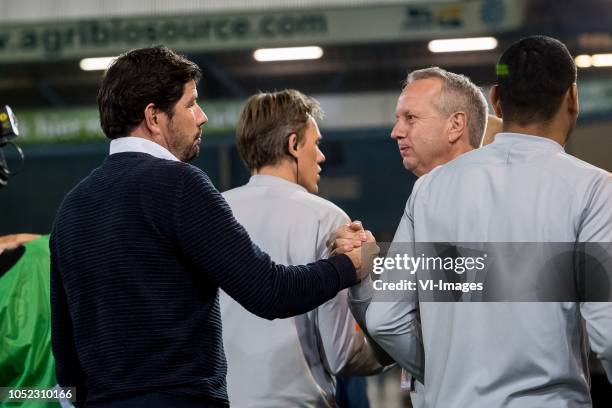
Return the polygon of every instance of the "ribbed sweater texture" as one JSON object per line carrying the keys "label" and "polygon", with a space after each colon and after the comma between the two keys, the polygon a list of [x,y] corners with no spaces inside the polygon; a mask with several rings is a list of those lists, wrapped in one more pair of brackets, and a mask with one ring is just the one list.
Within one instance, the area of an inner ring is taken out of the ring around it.
{"label": "ribbed sweater texture", "polygon": [[221,288],[252,313],[268,319],[288,317],[309,311],[334,296],[338,291],[355,283],[355,269],[347,256],[343,255],[303,266],[278,266],[251,241],[246,231],[234,218],[228,205],[203,171],[189,164],[156,158],[144,153],[118,153],[110,156],[66,196],[57,214],[50,240],[51,266],[52,343],[60,386],[77,386],[78,404],[131,397],[149,393],[164,393],[224,406],[228,404],[226,388],[226,362],[222,345],[222,329],[217,290]]}

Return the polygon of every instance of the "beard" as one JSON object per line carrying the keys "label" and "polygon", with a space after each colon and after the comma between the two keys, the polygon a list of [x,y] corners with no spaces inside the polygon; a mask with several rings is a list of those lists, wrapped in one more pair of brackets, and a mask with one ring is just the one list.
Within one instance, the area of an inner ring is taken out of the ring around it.
{"label": "beard", "polygon": [[194,140],[192,144],[192,145],[184,147],[183,151],[178,154],[180,155],[176,157],[181,161],[185,162],[189,162],[195,158],[199,155],[200,147],[198,142]]}
{"label": "beard", "polygon": [[198,144],[196,144],[189,152],[188,154],[183,161],[188,162],[189,162],[198,156],[200,151],[200,148]]}
{"label": "beard", "polygon": [[181,162],[189,162],[199,155],[201,135],[201,129],[195,134],[189,134],[177,127],[170,121],[169,127],[174,139],[174,143],[172,145],[172,152]]}

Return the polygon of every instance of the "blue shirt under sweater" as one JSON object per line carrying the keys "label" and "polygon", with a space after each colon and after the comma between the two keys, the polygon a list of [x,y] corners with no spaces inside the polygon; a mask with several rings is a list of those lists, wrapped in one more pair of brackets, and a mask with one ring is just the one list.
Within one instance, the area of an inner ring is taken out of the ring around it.
{"label": "blue shirt under sweater", "polygon": [[287,267],[274,264],[267,255],[256,247],[204,172],[189,164],[161,159],[142,153],[120,153],[112,155],[69,193],[60,207],[51,236],[51,269],[52,343],[57,365],[58,382],[64,386],[77,386],[78,404],[161,392],[227,406],[226,373],[218,298],[219,286],[255,315],[271,319],[301,314],[332,298],[338,291],[355,283],[355,271],[349,259],[344,255],[304,266]]}

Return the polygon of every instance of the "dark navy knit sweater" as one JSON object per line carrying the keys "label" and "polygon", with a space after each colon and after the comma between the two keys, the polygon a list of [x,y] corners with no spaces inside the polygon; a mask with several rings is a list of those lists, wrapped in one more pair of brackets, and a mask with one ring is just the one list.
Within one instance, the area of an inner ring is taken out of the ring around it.
{"label": "dark navy knit sweater", "polygon": [[252,313],[270,319],[301,314],[332,298],[338,291],[355,283],[355,270],[349,259],[344,255],[304,266],[287,267],[276,264],[252,243],[246,231],[235,220],[228,205],[203,172],[190,164],[159,159],[144,153],[121,153],[112,155],[67,195],[57,215],[51,237],[51,267],[52,344],[56,361],[58,382],[64,386],[77,386],[78,403],[110,400],[148,393],[165,393],[227,406],[226,371],[217,288],[223,289]]}

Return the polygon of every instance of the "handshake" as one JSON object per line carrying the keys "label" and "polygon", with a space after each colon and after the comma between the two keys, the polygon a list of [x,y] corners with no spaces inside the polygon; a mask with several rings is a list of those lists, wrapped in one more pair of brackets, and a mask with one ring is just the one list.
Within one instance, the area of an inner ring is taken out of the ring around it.
{"label": "handshake", "polygon": [[335,255],[345,254],[349,257],[355,267],[357,274],[357,281],[363,280],[371,269],[371,265],[374,258],[378,255],[380,250],[376,243],[375,238],[370,231],[364,229],[361,221],[353,221],[336,229],[331,235],[326,244],[332,256]]}

